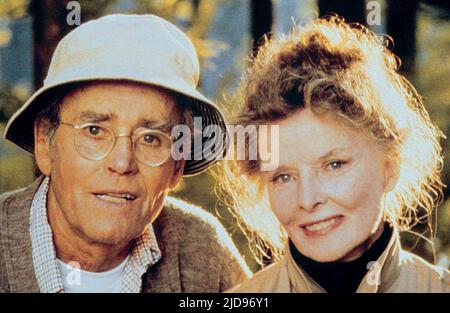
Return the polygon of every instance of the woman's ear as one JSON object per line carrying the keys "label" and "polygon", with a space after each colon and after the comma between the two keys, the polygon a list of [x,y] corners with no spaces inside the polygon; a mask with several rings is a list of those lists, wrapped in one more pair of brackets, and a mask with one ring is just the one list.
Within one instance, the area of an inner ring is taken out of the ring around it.
{"label": "woman's ear", "polygon": [[399,168],[398,163],[393,160],[389,160],[386,164],[385,181],[384,187],[385,191],[385,192],[389,192],[393,190],[397,184],[397,183],[399,179]]}
{"label": "woman's ear", "polygon": [[185,159],[183,158],[180,160],[175,162],[175,166],[174,171],[172,178],[170,182],[170,189],[174,189],[177,186],[181,179],[184,171],[185,163]]}
{"label": "woman's ear", "polygon": [[35,121],[34,126],[34,154],[38,168],[45,176],[49,176],[51,171],[50,143],[50,139],[48,135],[44,130],[43,123],[39,121]]}

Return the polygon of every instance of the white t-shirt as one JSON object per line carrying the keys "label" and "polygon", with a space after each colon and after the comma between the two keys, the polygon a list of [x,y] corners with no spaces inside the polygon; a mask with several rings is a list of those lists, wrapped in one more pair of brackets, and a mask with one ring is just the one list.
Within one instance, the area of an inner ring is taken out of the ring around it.
{"label": "white t-shirt", "polygon": [[106,272],[91,272],[79,269],[73,264],[67,264],[57,259],[58,264],[62,275],[64,290],[67,293],[117,293],[121,292],[122,282],[125,266],[128,260],[128,256],[123,262],[116,267]]}

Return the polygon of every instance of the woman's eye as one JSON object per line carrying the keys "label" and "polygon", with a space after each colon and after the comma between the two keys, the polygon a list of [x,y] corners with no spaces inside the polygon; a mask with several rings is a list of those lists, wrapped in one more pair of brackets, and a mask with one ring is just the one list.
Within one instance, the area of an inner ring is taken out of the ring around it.
{"label": "woman's eye", "polygon": [[329,163],[328,162],[327,166],[329,169],[334,170],[338,170],[342,168],[347,162],[343,161],[333,161]]}
{"label": "woman's eye", "polygon": [[276,183],[286,183],[290,182],[293,178],[290,174],[281,174],[274,177],[273,180]]}

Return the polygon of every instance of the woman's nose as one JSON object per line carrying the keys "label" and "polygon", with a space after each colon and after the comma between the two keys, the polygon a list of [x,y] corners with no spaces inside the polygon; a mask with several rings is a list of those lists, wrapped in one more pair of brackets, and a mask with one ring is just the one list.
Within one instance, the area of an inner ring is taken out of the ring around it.
{"label": "woman's nose", "polygon": [[326,203],[326,198],[323,192],[323,188],[322,183],[318,178],[311,174],[305,174],[299,181],[299,186],[297,198],[298,206],[303,209],[307,211],[312,211],[322,204]]}

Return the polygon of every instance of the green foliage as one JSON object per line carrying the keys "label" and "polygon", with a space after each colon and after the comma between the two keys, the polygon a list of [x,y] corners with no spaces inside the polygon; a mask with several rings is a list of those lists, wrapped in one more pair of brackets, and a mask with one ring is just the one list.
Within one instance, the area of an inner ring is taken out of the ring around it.
{"label": "green foliage", "polygon": [[13,154],[0,158],[0,193],[1,193],[19,188],[24,187],[31,183],[34,179],[33,174],[33,165],[32,158],[23,154]]}
{"label": "green foliage", "polygon": [[[34,180],[33,172],[34,167],[32,157],[23,152],[19,152],[19,148],[12,144],[1,139],[0,144],[0,166],[0,194],[4,192],[27,186]],[[3,133],[5,125],[6,124],[0,123],[0,132]]]}
{"label": "green foliage", "polygon": [[[450,134],[450,90],[448,82],[450,75],[450,21],[440,19],[430,14],[419,14],[417,32],[418,47],[417,68],[417,74],[415,78],[416,86],[423,97],[431,118],[448,137]],[[450,185],[450,146],[448,140],[442,140],[444,159],[444,168],[442,174],[445,185]],[[450,197],[450,190],[446,189],[446,196]]]}
{"label": "green foliage", "polygon": [[6,84],[2,84],[0,87],[0,122],[4,122],[8,120],[20,107],[26,100],[29,96],[29,91],[24,87],[20,85],[13,86]]}

